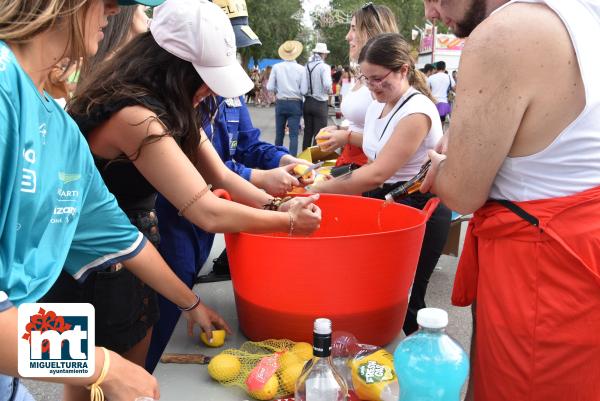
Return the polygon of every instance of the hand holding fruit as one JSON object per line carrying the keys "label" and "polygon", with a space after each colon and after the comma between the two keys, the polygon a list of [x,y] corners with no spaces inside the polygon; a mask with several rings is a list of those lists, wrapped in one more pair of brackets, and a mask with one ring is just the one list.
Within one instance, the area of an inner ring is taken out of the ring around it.
{"label": "hand holding fruit", "polygon": [[268,193],[274,196],[286,194],[287,192],[291,191],[294,186],[300,186],[300,182],[294,175],[294,169],[297,164],[291,164],[276,168],[269,170],[261,170],[255,169],[252,171],[251,182],[256,186],[263,189]]}
{"label": "hand holding fruit", "polygon": [[231,329],[219,314],[207,306],[200,302],[198,306],[190,311],[182,312],[188,321],[188,335],[193,337],[193,329],[195,324],[199,325],[205,334],[208,342],[212,339],[212,334],[213,328],[224,329],[228,334],[232,333]]}
{"label": "hand holding fruit", "polygon": [[330,152],[342,147],[347,144],[349,131],[344,129],[338,129],[335,127],[326,127],[319,132],[316,137],[316,142],[322,151]]}

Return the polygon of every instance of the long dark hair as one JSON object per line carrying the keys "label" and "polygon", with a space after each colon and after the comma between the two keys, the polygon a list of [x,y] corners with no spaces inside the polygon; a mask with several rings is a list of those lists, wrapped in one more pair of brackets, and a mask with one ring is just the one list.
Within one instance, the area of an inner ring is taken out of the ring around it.
{"label": "long dark hair", "polygon": [[[203,85],[203,81],[191,63],[175,56],[160,47],[149,32],[140,35],[118,51],[113,58],[102,63],[98,70],[78,85],[76,93],[69,104],[68,111],[76,120],[83,120],[87,117],[95,115],[107,105],[124,104],[129,105],[138,104],[147,108],[156,114],[159,121],[165,128],[164,134],[148,136],[134,155],[126,155],[131,159],[136,159],[145,144],[155,141],[166,135],[174,137],[188,158],[195,163],[197,157],[196,153],[200,142],[199,130],[209,114],[209,110],[202,110],[201,114],[193,106],[193,95]],[[206,102],[201,102],[201,107],[206,107]]]}
{"label": "long dark hair", "polygon": [[410,47],[401,35],[396,33],[386,33],[370,38],[360,52],[359,63],[366,61],[369,63],[387,68],[393,71],[399,71],[404,65],[408,65],[408,78],[409,84],[422,93],[435,103],[437,103],[431,92],[423,73],[415,69],[415,64],[413,59],[410,54]]}

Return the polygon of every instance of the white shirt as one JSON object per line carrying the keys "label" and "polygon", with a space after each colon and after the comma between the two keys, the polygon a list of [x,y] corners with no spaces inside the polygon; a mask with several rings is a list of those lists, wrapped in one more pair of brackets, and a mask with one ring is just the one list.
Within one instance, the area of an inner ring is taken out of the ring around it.
{"label": "white shirt", "polygon": [[318,54],[314,54],[311,61],[306,64],[305,71],[306,76],[305,79],[307,83],[306,89],[304,93],[307,97],[312,97],[317,100],[322,101],[327,101],[332,91],[332,86],[331,67],[324,62]]}
{"label": "white shirt", "polygon": [[[490,197],[497,199],[507,199],[513,201],[523,201],[552,198],[572,195],[600,185],[600,74],[598,74],[598,52],[590,50],[597,48],[596,41],[600,34],[600,5],[597,0],[529,0],[525,2],[545,3],[561,18],[570,35],[577,57],[585,90],[586,104],[580,115],[564,129],[550,145],[538,153],[523,157],[507,157],[498,172],[491,188]],[[519,0],[506,3],[523,2]]]}
{"label": "white shirt", "polygon": [[447,96],[448,90],[451,86],[455,86],[455,83],[450,75],[443,72],[438,72],[427,78],[427,80],[431,90],[432,94],[438,102],[444,103],[448,103],[448,99]]}
{"label": "white shirt", "polygon": [[303,96],[307,89],[306,76],[304,68],[295,61],[285,61],[274,65],[271,72],[267,85],[268,90],[276,93],[276,99],[291,99],[302,100]]}
{"label": "white shirt", "polygon": [[357,90],[350,89],[342,98],[342,102],[340,106],[340,109],[344,117],[349,123],[348,130],[355,132],[362,133],[364,128],[365,118],[366,111],[370,104],[374,101],[370,91],[366,86],[363,85]]}
{"label": "white shirt", "polygon": [[[380,118],[385,104],[373,101],[367,110],[363,138],[363,151],[371,162],[383,148],[391,137],[400,120],[412,114],[423,114],[430,118],[431,128],[418,148],[412,156],[386,183],[394,183],[408,180],[418,173],[422,165],[427,159],[427,151],[434,148],[443,135],[443,131],[439,114],[435,105],[431,100],[411,87],[402,97],[385,117]],[[398,110],[399,106],[413,93],[418,93],[411,98]]]}

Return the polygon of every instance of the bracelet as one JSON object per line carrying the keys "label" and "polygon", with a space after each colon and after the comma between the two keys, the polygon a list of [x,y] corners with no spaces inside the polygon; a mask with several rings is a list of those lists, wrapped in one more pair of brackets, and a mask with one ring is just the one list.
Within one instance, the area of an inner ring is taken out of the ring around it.
{"label": "bracelet", "polygon": [[262,206],[263,210],[277,211],[281,205],[291,199],[292,198],[288,196],[283,198],[279,197],[275,197],[271,199],[268,203]]}
{"label": "bracelet", "polygon": [[196,301],[190,306],[186,308],[179,307],[177,308],[181,311],[190,311],[194,309],[199,305],[201,301],[198,295],[196,293]]}
{"label": "bracelet", "polygon": [[294,218],[291,212],[292,211],[288,211],[289,217],[289,234],[287,235],[291,236],[293,235],[294,227]]}
{"label": "bracelet", "polygon": [[207,186],[198,192],[187,202],[184,205],[178,212],[178,216],[182,216],[186,209],[187,209],[193,204],[201,198],[212,188],[212,184],[208,184]]}
{"label": "bracelet", "polygon": [[110,356],[109,352],[106,348],[102,347],[101,348],[104,354],[104,363],[100,374],[96,382],[86,387],[91,391],[90,396],[92,401],[104,401],[104,394],[100,386],[106,377],[110,366]]}

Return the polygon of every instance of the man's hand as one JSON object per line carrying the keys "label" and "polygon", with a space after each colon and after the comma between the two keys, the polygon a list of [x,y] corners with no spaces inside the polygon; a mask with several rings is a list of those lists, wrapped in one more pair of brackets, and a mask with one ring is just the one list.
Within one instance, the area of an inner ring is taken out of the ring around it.
{"label": "man's hand", "polygon": [[423,182],[420,188],[420,192],[424,193],[429,192],[435,193],[434,183],[441,164],[446,159],[446,155],[441,154],[433,150],[429,150],[428,154],[431,161],[431,164]]}

